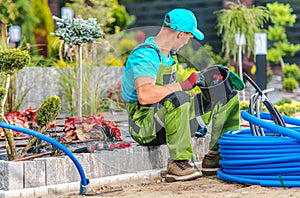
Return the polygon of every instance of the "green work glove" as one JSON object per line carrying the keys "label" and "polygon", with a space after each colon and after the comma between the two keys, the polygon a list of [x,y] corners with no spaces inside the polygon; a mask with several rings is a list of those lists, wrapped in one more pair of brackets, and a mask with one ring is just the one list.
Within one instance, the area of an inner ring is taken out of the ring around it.
{"label": "green work glove", "polygon": [[[228,69],[230,73],[229,76],[229,81],[232,86],[233,89],[239,90],[239,91],[244,89],[245,88],[245,84],[243,80],[234,72],[229,69]],[[221,66],[221,68],[228,68],[225,66]]]}

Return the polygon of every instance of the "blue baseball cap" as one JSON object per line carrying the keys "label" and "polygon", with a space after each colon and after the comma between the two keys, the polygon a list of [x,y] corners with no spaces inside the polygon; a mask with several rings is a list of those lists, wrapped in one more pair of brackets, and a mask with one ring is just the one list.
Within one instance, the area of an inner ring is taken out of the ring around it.
{"label": "blue baseball cap", "polygon": [[200,31],[197,28],[197,21],[195,16],[193,12],[189,10],[181,8],[177,8],[172,10],[167,13],[166,14],[164,20],[164,24],[171,28],[175,30],[180,31],[191,33],[193,34],[193,36],[199,40],[203,40],[204,38],[204,34]]}

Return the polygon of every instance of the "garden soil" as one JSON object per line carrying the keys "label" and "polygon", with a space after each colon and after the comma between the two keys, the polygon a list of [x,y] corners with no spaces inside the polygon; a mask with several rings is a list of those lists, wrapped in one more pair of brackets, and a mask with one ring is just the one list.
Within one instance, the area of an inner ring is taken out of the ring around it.
{"label": "garden soil", "polygon": [[[88,197],[113,197],[118,198],[122,197],[137,198],[166,198],[173,197],[171,198],[184,197],[191,198],[195,197],[199,198],[274,198],[300,198],[300,188],[267,187],[262,187],[258,185],[247,185],[227,182],[220,180],[215,176],[211,176],[209,177],[202,177],[195,180],[182,182],[175,182],[169,183],[165,182],[161,182],[150,184],[131,186],[120,188],[116,188],[116,189],[108,187],[100,190],[96,190],[97,195],[91,195]],[[65,197],[70,198],[76,197],[78,198],[83,196],[76,195],[72,194],[73,195],[59,196],[57,197]]]}

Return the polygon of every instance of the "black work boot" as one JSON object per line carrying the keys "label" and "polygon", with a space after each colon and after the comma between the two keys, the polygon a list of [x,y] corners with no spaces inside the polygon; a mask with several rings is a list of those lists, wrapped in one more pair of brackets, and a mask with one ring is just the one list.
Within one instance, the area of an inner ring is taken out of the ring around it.
{"label": "black work boot", "polygon": [[205,155],[203,160],[202,161],[202,174],[205,176],[217,175],[217,170],[222,166],[219,163],[219,162],[221,159],[220,153],[218,151],[214,151],[207,154]]}

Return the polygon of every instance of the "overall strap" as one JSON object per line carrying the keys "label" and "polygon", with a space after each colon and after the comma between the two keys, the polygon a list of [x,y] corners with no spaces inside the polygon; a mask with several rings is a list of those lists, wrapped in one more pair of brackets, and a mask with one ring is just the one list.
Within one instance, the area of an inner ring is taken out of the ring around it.
{"label": "overall strap", "polygon": [[160,50],[154,47],[153,45],[145,43],[146,44],[142,44],[136,47],[131,53],[132,53],[137,50],[143,48],[150,48],[154,49],[157,53],[161,64],[162,62],[162,58],[160,54]]}

